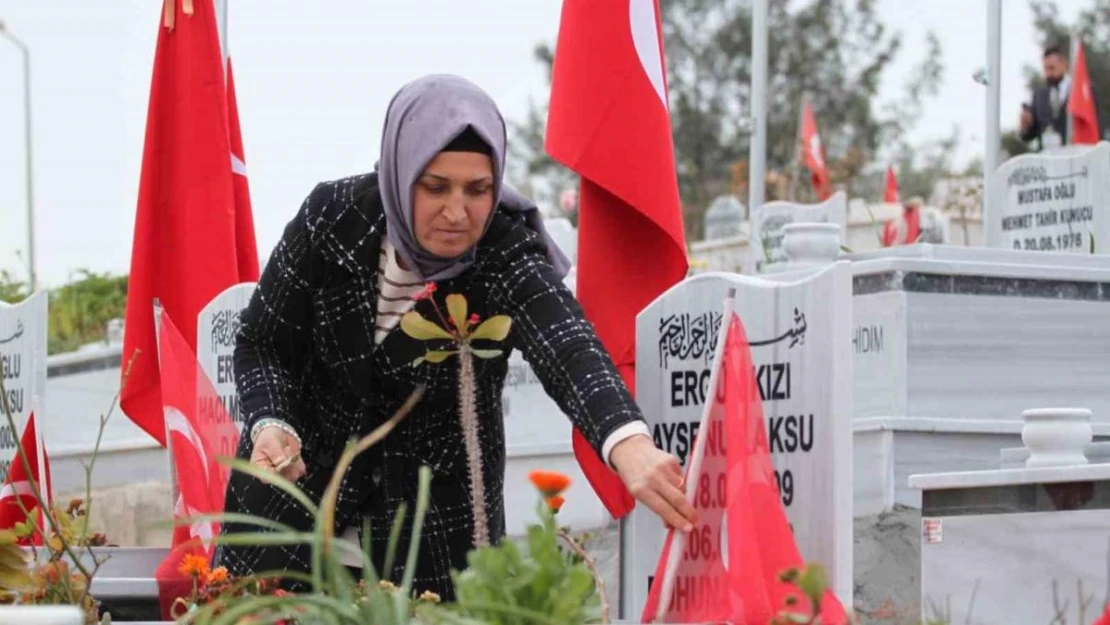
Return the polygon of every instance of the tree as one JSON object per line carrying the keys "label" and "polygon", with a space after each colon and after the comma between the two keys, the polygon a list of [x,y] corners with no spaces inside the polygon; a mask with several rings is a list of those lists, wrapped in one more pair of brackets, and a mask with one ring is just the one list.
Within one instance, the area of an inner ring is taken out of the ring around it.
{"label": "tree", "polygon": [[[80,276],[77,280],[48,291],[48,354],[72,351],[83,345],[103,340],[106,334],[108,321],[124,318],[127,290],[127,276],[94,273],[86,270],[79,270],[75,273]],[[7,270],[0,270],[0,302],[17,303],[27,298],[29,294],[26,284],[17,280]]]}
{"label": "tree", "polygon": [[101,274],[84,270],[78,270],[80,278],[51,291],[49,298],[48,353],[70,352],[86,344],[104,340],[108,322],[114,319],[122,319],[125,313],[127,290],[127,276],[117,276],[106,273]]}
{"label": "tree", "polygon": [[0,302],[11,303],[18,303],[27,297],[27,284],[17,279],[7,270],[0,270]]}
{"label": "tree", "polygon": [[[930,34],[928,54],[907,84],[905,98],[880,111],[873,105],[883,73],[901,49],[901,35],[889,33],[876,15],[876,0],[814,0],[798,8],[789,0],[772,0],[769,15],[769,84],[767,162],[769,200],[788,187],[797,155],[797,139],[803,95],[808,96],[814,107],[834,182],[849,189],[869,164],[899,145],[906,132],[920,118],[922,101],[935,92],[943,75],[939,41]],[[749,149],[751,18],[749,4],[738,0],[661,0],[670,106],[678,177],[688,236],[700,239],[703,213],[714,197],[746,186],[746,170],[737,172]],[[534,106],[526,118],[514,126],[514,141],[524,154],[528,173],[547,177],[546,201],[552,201],[560,190],[575,180],[543,152],[544,106]],[[535,55],[550,79],[553,51],[548,44],[538,45]],[[794,187],[802,198],[813,198],[803,171]]]}

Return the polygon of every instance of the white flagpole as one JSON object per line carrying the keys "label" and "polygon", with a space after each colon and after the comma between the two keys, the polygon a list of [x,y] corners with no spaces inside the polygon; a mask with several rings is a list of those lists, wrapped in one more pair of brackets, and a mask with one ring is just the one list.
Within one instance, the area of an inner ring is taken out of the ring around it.
{"label": "white flagpole", "polygon": [[988,0],[987,9],[987,44],[986,48],[987,64],[987,88],[985,130],[985,146],[983,164],[983,221],[984,227],[989,227],[993,196],[991,180],[997,168],[1000,148],[1000,95],[1001,73],[1001,34],[1002,0]]}
{"label": "white flagpole", "polygon": [[768,0],[752,0],[752,65],[750,97],[751,117],[751,127],[749,157],[749,214],[754,215],[761,207],[765,199],[765,182],[767,131],[768,35]]}
{"label": "white flagpole", "polygon": [[[1069,67],[1068,74],[1070,77],[1069,86],[1069,90],[1074,83],[1075,77],[1072,71],[1077,58],[1079,43],[1079,32],[1075,29],[1070,29]],[[1066,109],[1070,106],[1070,93],[1065,95],[1068,97],[1065,107],[1065,111],[1067,123],[1066,128],[1066,138],[1065,145],[1069,145],[1074,144],[1074,115]],[[1062,97],[1066,94],[1060,94]]]}
{"label": "white flagpole", "polygon": [[[723,356],[729,327],[735,308],[736,288],[730,288],[724,302],[722,320],[717,336],[717,342],[700,423],[693,449],[690,454],[686,474],[688,479],[685,485],[687,503],[694,504],[698,481],[696,477],[700,470],[709,433],[707,422],[715,402],[720,371],[723,367]],[[676,529],[661,582],[662,586],[653,622],[659,622],[670,605],[670,597],[673,587],[677,565],[685,548],[686,533]]]}
{"label": "white flagpole", "polygon": [[47,508],[43,513],[48,514],[52,508],[53,504],[51,489],[51,482],[48,478],[45,459],[43,418],[42,403],[38,395],[34,395],[32,401],[32,413],[34,421],[35,431],[36,461],[38,477],[37,482]]}
{"label": "white flagpole", "polygon": [[[175,507],[179,496],[179,490],[177,484],[176,473],[173,458],[171,433],[168,424],[165,420],[164,414],[163,419],[165,431],[165,441],[166,457],[168,462],[171,492],[171,500]],[[163,309],[158,298],[154,298],[152,303],[153,305],[153,316],[155,328],[156,341],[155,343],[157,355],[159,362],[159,371],[161,368],[161,361],[162,355],[160,351]]]}

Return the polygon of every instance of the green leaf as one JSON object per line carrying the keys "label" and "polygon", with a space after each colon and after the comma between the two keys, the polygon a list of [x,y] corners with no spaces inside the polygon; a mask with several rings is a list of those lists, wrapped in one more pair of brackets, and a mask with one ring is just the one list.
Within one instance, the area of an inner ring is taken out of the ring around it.
{"label": "green leaf", "polygon": [[453,338],[448,332],[436,324],[424,318],[418,312],[411,311],[402,316],[400,325],[405,334],[415,339],[420,340],[445,339],[449,340]]}
{"label": "green leaf", "polygon": [[212,539],[218,544],[237,546],[265,546],[311,544],[317,543],[322,538],[314,533],[302,532],[287,533],[269,532],[238,532],[229,534],[222,534]]}
{"label": "green leaf", "polygon": [[828,587],[828,577],[827,572],[823,566],[817,563],[813,563],[808,565],[797,581],[797,586],[810,600],[815,605],[820,605],[822,599]]}
{"label": "green leaf", "polygon": [[418,473],[418,488],[414,519],[410,540],[409,551],[406,561],[402,587],[406,595],[410,593],[415,572],[424,520],[429,505],[431,477],[431,469],[426,466],[421,466]]}
{"label": "green leaf", "polygon": [[387,579],[392,578],[392,572],[403,526],[404,519],[407,512],[407,505],[404,501],[398,505],[395,515],[394,522],[391,528],[382,574]]}
{"label": "green leaf", "polygon": [[470,336],[471,340],[486,340],[501,341],[506,338],[511,328],[511,318],[506,315],[495,315],[482,322],[474,331]]}
{"label": "green leaf", "polygon": [[0,588],[11,590],[20,590],[28,588],[32,585],[31,565],[32,561],[31,555],[15,544],[0,545]]}
{"label": "green leaf", "polygon": [[253,465],[248,461],[240,458],[218,457],[217,461],[233,469],[250,475],[285,492],[300,503],[314,516],[318,513],[317,507],[306,494],[295,485],[271,469],[266,469]]}
{"label": "green leaf", "polygon": [[152,522],[148,527],[155,529],[162,529],[190,525],[197,522],[217,522],[221,524],[233,523],[254,526],[273,530],[279,532],[296,532],[295,528],[268,518],[242,513],[228,513],[201,514],[168,520]]}
{"label": "green leaf", "polygon": [[471,353],[472,353],[479,358],[484,359],[491,359],[496,358],[502,355],[503,351],[502,350],[482,349],[471,349]]}
{"label": "green leaf", "polygon": [[449,318],[457,329],[464,334],[468,326],[467,319],[468,306],[466,298],[463,295],[457,294],[451,294],[446,297],[446,305],[448,310]]}

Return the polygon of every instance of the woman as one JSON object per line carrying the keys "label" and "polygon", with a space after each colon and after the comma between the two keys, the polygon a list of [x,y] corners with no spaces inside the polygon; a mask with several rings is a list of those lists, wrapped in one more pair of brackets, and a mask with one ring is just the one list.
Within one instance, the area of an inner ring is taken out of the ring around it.
{"label": "woman", "polygon": [[[285,230],[242,317],[235,358],[236,381],[246,424],[237,455],[295,480],[314,500],[318,500],[348,439],[367,434],[391,416],[419,384],[426,386],[422,400],[391,434],[359,458],[346,475],[337,504],[337,531],[359,542],[363,518],[369,519],[374,563],[380,568],[397,505],[414,501],[419,467],[432,468],[431,505],[425,522],[414,588],[453,597],[450,570],[466,568],[466,553],[473,547],[474,511],[481,504],[493,543],[503,537],[505,448],[501,400],[509,352],[475,363],[478,433],[485,501],[472,501],[463,429],[458,414],[458,365],[453,361],[414,364],[427,348],[398,328],[400,317],[410,309],[435,320],[447,294],[465,294],[471,312],[484,319],[497,314],[511,317],[511,330],[501,348],[521,349],[548,393],[617,472],[631,492],[673,526],[688,529],[694,515],[680,488],[682,478],[677,459],[655,448],[638,409],[571,293],[562,283],[568,264],[544,230],[537,209],[502,183],[506,149],[506,126],[494,102],[478,87],[456,76],[434,75],[411,82],[395,95],[386,114],[378,172],[317,185]],[[250,476],[236,471],[229,482],[226,510],[264,516],[307,531],[315,521],[294,499]],[[218,558],[233,574],[309,568],[309,550],[306,546],[222,547]],[[403,563],[382,575],[400,580]],[[229,522],[224,532],[255,531]]]}

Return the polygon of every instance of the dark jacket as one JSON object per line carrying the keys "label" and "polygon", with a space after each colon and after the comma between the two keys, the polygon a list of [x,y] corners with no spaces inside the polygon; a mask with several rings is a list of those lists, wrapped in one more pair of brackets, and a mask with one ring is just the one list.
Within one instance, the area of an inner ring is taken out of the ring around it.
{"label": "dark jacket", "polygon": [[1067,121],[1068,117],[1067,108],[1068,92],[1060,93],[1060,102],[1059,109],[1056,115],[1053,114],[1048,86],[1043,85],[1035,88],[1031,105],[1033,122],[1029,129],[1021,132],[1021,140],[1028,142],[1037,140],[1038,150],[1043,149],[1041,138],[1045,130],[1051,127],[1061,138],[1062,144],[1067,142]]}
{"label": "dark jacket", "polygon": [[[297,484],[318,502],[346,441],[367,434],[393,414],[420,382],[427,386],[423,400],[392,434],[359,458],[344,478],[337,506],[338,531],[369,517],[375,564],[380,572],[396,506],[407,501],[410,522],[420,466],[433,469],[431,504],[424,526],[414,588],[452,597],[450,570],[464,568],[473,537],[466,457],[458,415],[458,362],[454,357],[440,364],[412,364],[429,346],[395,329],[376,347],[373,340],[378,292],[379,253],[386,223],[374,174],[319,184],[286,228],[244,313],[235,354],[235,374],[245,425],[237,456],[250,458],[249,428],[260,418],[276,415],[296,428],[302,439],[307,475]],[[485,318],[499,313],[511,316],[512,326],[505,344],[491,343],[479,347],[504,348],[501,358],[476,360],[477,396],[491,541],[504,535],[505,441],[501,399],[510,349],[520,349],[548,393],[598,451],[610,432],[642,416],[575,299],[546,260],[542,240],[519,219],[495,210],[490,228],[478,245],[476,263],[459,277],[439,282],[434,297],[442,311],[447,294],[465,294],[471,311]],[[293,498],[245,474],[234,472],[229,483],[226,511],[262,515],[303,530],[311,530],[314,520]],[[308,547],[221,547],[217,558],[233,575],[287,569],[308,571],[310,559]],[[415,310],[429,319],[437,319],[430,301],[418,301]],[[227,523],[224,533],[258,529]],[[401,579],[403,556],[388,577]]]}

